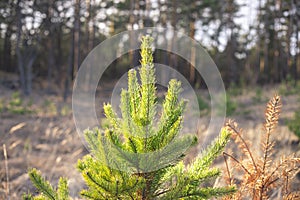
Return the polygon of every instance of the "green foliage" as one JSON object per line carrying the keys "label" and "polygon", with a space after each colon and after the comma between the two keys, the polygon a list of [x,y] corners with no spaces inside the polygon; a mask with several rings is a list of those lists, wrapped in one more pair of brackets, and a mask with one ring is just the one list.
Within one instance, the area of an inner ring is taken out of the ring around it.
{"label": "green foliage", "polygon": [[263,91],[261,87],[257,87],[255,91],[255,96],[253,97],[253,101],[259,103],[263,101]]}
{"label": "green foliage", "polygon": [[[226,129],[222,129],[219,137],[189,165],[185,166],[182,159],[185,155],[186,144],[193,144],[197,141],[195,136],[177,137],[182,127],[184,110],[186,106],[186,101],[178,98],[181,91],[181,83],[176,80],[170,80],[163,104],[161,113],[156,113],[157,97],[156,99],[155,74],[152,53],[152,38],[147,36],[142,38],[141,53],[142,57],[139,72],[140,82],[137,77],[137,71],[131,69],[128,74],[128,89],[121,92],[121,116],[117,115],[110,104],[104,104],[103,108],[107,120],[103,123],[104,127],[85,131],[85,138],[93,155],[88,155],[79,161],[77,166],[87,185],[87,189],[81,191],[82,197],[89,199],[187,199],[206,199],[231,194],[236,191],[234,187],[215,188],[209,182],[220,175],[220,169],[210,167],[212,163],[223,150],[231,134]],[[44,196],[56,199],[62,193],[67,197],[67,185],[59,186],[57,191],[35,171],[31,171],[30,176],[35,185]],[[142,156],[152,152],[151,156]],[[160,120],[155,120],[158,115]]]}
{"label": "green foliage", "polygon": [[32,104],[32,101],[29,101],[26,105],[23,101],[19,92],[18,91],[13,93],[10,100],[8,104],[3,110],[6,110],[11,113],[16,114],[23,114],[32,113],[33,111],[34,110],[30,109]]}
{"label": "green foliage", "polygon": [[233,83],[231,84],[230,85],[230,86],[227,91],[227,95],[228,94],[231,96],[238,96],[243,94],[243,89],[242,84],[240,85]]}
{"label": "green foliage", "polygon": [[285,96],[291,95],[298,94],[300,90],[300,84],[299,82],[297,83],[293,80],[291,76],[288,76],[286,81],[281,83],[279,86],[279,94]]}
{"label": "green foliage", "polygon": [[23,200],[30,200],[34,199],[33,195],[31,194],[23,194],[22,197]]}
{"label": "green foliage", "polygon": [[43,104],[43,106],[45,110],[46,113],[50,115],[57,115],[58,112],[57,109],[55,102],[52,101],[48,99],[46,99]]}
{"label": "green foliage", "polygon": [[41,194],[40,195],[36,197],[33,197],[30,195],[25,196],[22,198],[27,199],[31,199],[38,200],[42,199],[46,200],[50,199],[51,200],[66,200],[70,199],[67,185],[67,180],[64,178],[60,178],[59,180],[58,187],[56,190],[52,187],[50,183],[43,178],[40,172],[35,169],[31,169],[29,172],[29,176],[31,180],[35,186]]}
{"label": "green foliage", "polygon": [[169,168],[167,172],[163,176],[160,182],[160,188],[166,187],[163,191],[162,199],[208,199],[214,197],[222,196],[231,193],[235,191],[234,187],[223,188],[201,187],[198,186],[206,182],[211,179],[218,177],[220,173],[219,169],[209,167],[219,154],[223,151],[226,144],[231,134],[224,129],[222,129],[220,136],[199,156],[189,165],[185,168],[182,161],[173,167]]}
{"label": "green foliage", "polygon": [[61,109],[60,113],[62,116],[66,116],[71,114],[71,110],[69,106],[67,105],[63,105]]}
{"label": "green foliage", "polygon": [[[235,113],[238,106],[237,102],[233,100],[229,94],[227,92],[226,97],[226,116],[231,116]],[[221,102],[217,102],[216,107],[218,113],[219,115],[223,114],[221,112],[222,108],[222,104]]]}
{"label": "green foliage", "polygon": [[210,107],[206,100],[199,95],[197,95],[197,98],[198,104],[201,114],[205,114],[204,115],[208,113],[210,111]]}
{"label": "green foliage", "polygon": [[0,113],[3,112],[4,108],[4,103],[3,99],[0,99]]}
{"label": "green foliage", "polygon": [[228,116],[232,116],[235,112],[238,106],[236,102],[235,101],[231,99],[229,95],[226,95],[226,115]]}
{"label": "green foliage", "polygon": [[10,102],[8,103],[12,106],[21,106],[23,102],[20,96],[20,93],[19,92],[15,92],[12,94],[12,98]]}
{"label": "green foliage", "polygon": [[299,138],[300,141],[300,111],[296,111],[294,116],[293,119],[292,119],[287,122],[288,124],[289,129]]}

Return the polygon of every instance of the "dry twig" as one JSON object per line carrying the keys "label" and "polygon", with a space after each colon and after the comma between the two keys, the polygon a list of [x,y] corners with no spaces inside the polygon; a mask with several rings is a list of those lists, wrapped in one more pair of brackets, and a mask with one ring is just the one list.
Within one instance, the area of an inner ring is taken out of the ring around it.
{"label": "dry twig", "polygon": [[232,182],[233,176],[229,170],[229,168],[226,158],[227,157],[234,161],[239,169],[245,173],[243,173],[242,182],[238,185],[239,191],[230,199],[243,199],[249,197],[256,200],[269,199],[270,197],[270,191],[277,188],[283,188],[285,192],[281,195],[283,199],[295,199],[299,198],[299,192],[293,193],[289,193],[289,182],[299,170],[300,158],[296,158],[295,155],[286,156],[282,156],[280,160],[276,162],[272,156],[274,148],[275,142],[271,140],[270,136],[274,131],[278,123],[281,106],[281,101],[280,96],[274,94],[274,97],[268,102],[266,112],[265,110],[264,136],[262,139],[261,144],[262,156],[256,155],[253,150],[250,149],[250,142],[246,141],[242,136],[242,130],[238,128],[236,122],[230,121],[225,125],[232,134],[234,141],[242,151],[243,154],[246,158],[239,159],[231,154],[223,153],[226,165],[227,175],[226,180],[229,180],[229,184],[233,184]]}
{"label": "dry twig", "polygon": [[6,195],[8,199],[9,193],[9,177],[8,166],[7,155],[6,146],[7,145],[3,144],[3,148],[4,158],[5,163],[6,179]]}

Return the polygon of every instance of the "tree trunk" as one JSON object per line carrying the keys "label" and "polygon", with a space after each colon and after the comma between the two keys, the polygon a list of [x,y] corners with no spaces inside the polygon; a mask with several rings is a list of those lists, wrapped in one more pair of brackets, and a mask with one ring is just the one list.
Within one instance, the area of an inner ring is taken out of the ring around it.
{"label": "tree trunk", "polygon": [[91,19],[91,14],[92,16],[91,9],[91,0],[86,0],[86,4],[87,14],[85,26],[86,41],[85,46],[86,44],[85,49],[85,55],[87,55],[92,48],[91,45],[92,44],[91,41],[91,37],[92,39],[91,35],[92,31],[90,27]]}
{"label": "tree trunk", "polygon": [[[54,50],[52,38],[51,36],[48,39],[47,45],[48,51],[48,62],[47,79],[48,84],[47,88],[47,92],[50,92],[50,90],[52,83],[53,68],[55,64],[53,63],[55,63],[54,59],[54,55],[53,48]],[[53,34],[49,34],[51,35]]]}
{"label": "tree trunk", "polygon": [[66,78],[65,82],[63,98],[65,102],[66,101],[69,94],[69,90],[70,84],[73,78],[73,71],[72,71],[74,68],[74,48],[75,44],[74,40],[75,30],[73,27],[72,32],[72,34],[70,50],[68,60],[68,66]]}
{"label": "tree trunk", "polygon": [[10,38],[11,40],[11,27],[10,23],[9,23],[5,33],[4,43],[3,52],[3,70],[12,72],[11,65],[11,43]]}
{"label": "tree trunk", "polygon": [[263,78],[262,77],[264,68],[262,56],[263,52],[263,40],[261,34],[262,36],[261,32],[260,25],[261,24],[263,20],[261,20],[261,15],[262,11],[261,13],[262,5],[262,0],[259,0],[259,5],[258,14],[260,17],[259,16],[259,21],[257,26],[258,40],[258,48],[257,52],[258,56],[256,57],[258,57],[259,73],[259,79]]}
{"label": "tree trunk", "polygon": [[[291,38],[293,26],[293,20],[291,11],[293,6],[293,2],[291,0],[290,10],[289,12],[288,27],[286,39],[287,46],[286,44],[287,63],[287,76],[293,75],[292,74],[292,69],[291,71],[292,66],[290,50],[291,48]],[[286,78],[288,77],[285,77],[285,80],[287,80]]]}
{"label": "tree trunk", "polygon": [[33,46],[31,50],[30,49],[30,54],[27,56],[25,56],[29,59],[27,60],[29,61],[25,62],[25,81],[26,85],[25,92],[26,95],[30,95],[32,90],[32,67],[37,56],[37,53]]}
{"label": "tree trunk", "polygon": [[22,20],[22,17],[20,4],[21,0],[18,0],[16,6],[17,25],[17,33],[16,48],[17,62],[18,64],[19,76],[21,88],[23,92],[24,94],[26,90],[25,81],[25,72],[24,68],[22,55],[20,47],[21,43]]}
{"label": "tree trunk", "polygon": [[48,8],[46,14],[46,26],[49,32],[49,34],[47,38],[47,42],[46,44],[48,56],[47,59],[47,81],[48,86],[47,87],[47,92],[50,92],[50,89],[52,84],[53,68],[55,64],[54,57],[54,51],[53,36],[54,38],[53,30],[53,26],[51,22],[51,21],[53,14],[53,0],[51,0],[47,2],[47,4]]}
{"label": "tree trunk", "polygon": [[62,46],[62,26],[60,23],[56,31],[56,47],[55,56],[56,74],[55,72],[56,81],[57,85],[61,88],[62,88],[63,81],[61,77],[62,77],[62,73],[66,72],[65,71],[63,68],[62,58],[64,54],[63,55]]}
{"label": "tree trunk", "polygon": [[[171,23],[174,33],[177,29],[176,26],[178,18],[176,9],[177,9],[178,4],[177,0],[173,0],[172,3],[172,7],[173,7],[171,15],[172,16]],[[178,62],[177,55],[174,54],[169,51],[169,63],[170,67],[174,68],[174,69],[178,70]],[[169,49],[173,51],[172,52],[176,51],[177,47],[177,42],[175,42],[175,38],[173,36],[171,40],[168,40],[172,42],[169,45]],[[174,71],[173,72],[172,77],[176,77],[176,75]]]}
{"label": "tree trunk", "polygon": [[[296,27],[296,48],[295,46],[296,52],[294,58],[294,71],[293,69],[294,73],[295,85],[296,86],[298,79],[298,63],[299,51],[298,53],[299,49],[299,23],[298,19],[296,21],[295,19]],[[298,16],[296,17],[298,18]]]}
{"label": "tree trunk", "polygon": [[[133,12],[135,8],[135,0],[130,0],[130,11],[129,22],[131,30],[129,31],[131,31],[129,37],[130,49],[132,49],[133,48],[135,43],[134,40],[137,38],[134,38],[133,28],[135,20],[135,18]],[[134,53],[135,55],[135,51],[130,51],[129,54],[129,58],[131,65],[134,65],[132,66],[136,67],[136,63]]]}
{"label": "tree trunk", "polygon": [[195,59],[196,59],[194,42],[195,30],[195,21],[193,20],[191,20],[190,25],[190,36],[193,40],[193,42],[191,48],[191,55],[190,60],[191,58],[190,69],[190,83],[193,84],[195,83]]}
{"label": "tree trunk", "polygon": [[74,60],[73,75],[72,79],[73,81],[76,76],[77,72],[80,66],[80,0],[76,0],[75,7],[75,12],[74,29],[74,44],[75,42],[74,49]]}

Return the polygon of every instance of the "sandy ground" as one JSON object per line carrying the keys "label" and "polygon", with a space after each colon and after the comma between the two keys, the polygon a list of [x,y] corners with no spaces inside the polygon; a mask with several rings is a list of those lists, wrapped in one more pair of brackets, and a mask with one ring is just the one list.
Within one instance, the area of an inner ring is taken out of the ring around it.
{"label": "sandy ground", "polygon": [[[70,99],[67,103],[62,102],[61,98],[55,95],[48,95],[41,93],[34,93],[31,97],[24,100],[24,105],[31,104],[28,108],[36,111],[34,113],[20,114],[14,114],[6,110],[0,112],[0,199],[21,199],[21,194],[29,192],[33,193],[36,191],[29,179],[27,173],[28,169],[34,167],[39,169],[47,178],[52,184],[56,185],[59,177],[63,176],[68,178],[71,197],[78,197],[78,193],[84,186],[81,176],[76,169],[77,160],[89,152],[84,147],[80,138],[76,131],[72,115]],[[242,94],[236,96],[231,98],[237,103],[238,108],[232,115],[227,118],[235,119],[244,130],[245,137],[252,141],[255,149],[260,139],[261,127],[264,117],[265,104],[270,97],[276,92],[276,87],[265,87],[259,100],[255,99],[256,94],[254,90],[243,90]],[[282,96],[283,107],[278,129],[276,133],[273,137],[277,142],[276,149],[280,155],[281,153],[289,154],[295,151],[298,156],[300,154],[297,137],[289,131],[286,125],[286,120],[291,118],[296,109],[300,108],[300,102],[297,95]],[[14,91],[0,85],[0,100],[6,104],[10,101]],[[198,147],[190,151],[188,160],[191,160],[201,148],[200,144]],[[299,188],[299,178],[296,177],[294,189]],[[205,131],[206,127],[205,123],[198,127],[201,132]],[[4,157],[4,144],[7,152],[7,161]],[[207,122],[210,117],[204,115],[202,120]],[[104,95],[104,99],[108,99],[109,95]],[[8,171],[4,168],[7,162]],[[217,164],[222,164],[221,158]],[[229,143],[229,147],[233,145]],[[7,183],[7,175],[9,179]]]}

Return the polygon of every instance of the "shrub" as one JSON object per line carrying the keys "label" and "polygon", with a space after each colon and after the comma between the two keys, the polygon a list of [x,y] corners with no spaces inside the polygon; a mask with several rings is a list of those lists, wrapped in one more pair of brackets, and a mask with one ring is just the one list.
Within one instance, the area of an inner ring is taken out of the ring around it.
{"label": "shrub", "polygon": [[24,105],[24,103],[19,92],[14,92],[12,95],[10,100],[7,106],[6,105],[6,110],[11,113],[16,114],[24,114],[31,113],[34,111],[30,109],[30,102],[26,105]]}
{"label": "shrub", "polygon": [[[211,186],[208,181],[221,175],[219,169],[210,167],[215,158],[222,152],[231,134],[226,129],[222,129],[219,137],[189,165],[185,166],[182,160],[185,155],[181,148],[187,143],[196,141],[195,136],[177,137],[183,121],[183,113],[187,102],[178,98],[182,85],[176,80],[170,81],[158,124],[154,124],[156,103],[156,94],[154,68],[152,54],[152,38],[147,36],[142,38],[141,53],[141,67],[139,71],[142,83],[138,83],[136,70],[130,70],[128,74],[128,90],[121,90],[121,106],[122,118],[118,118],[110,104],[105,104],[104,109],[106,117],[109,123],[108,127],[103,130],[98,128],[91,130],[86,130],[85,136],[94,156],[88,155],[78,162],[78,167],[88,187],[81,192],[82,196],[89,199],[183,199],[207,199],[212,197],[223,196],[234,192],[235,188],[231,186],[218,188]],[[31,180],[42,195],[35,198],[44,199],[69,199],[67,189],[64,179],[60,182],[57,190],[53,189],[37,170],[33,169],[29,173]],[[121,152],[127,152],[131,155],[136,153],[140,155],[152,152],[158,152],[169,147],[171,140],[173,144],[167,153],[161,157],[142,159],[136,159],[131,156],[117,156]],[[148,171],[147,167],[158,164],[163,167],[153,171]],[[116,167],[109,167],[108,163],[114,164],[118,161],[122,161],[126,166],[114,165]],[[131,168],[132,173],[123,168],[127,166]],[[152,137],[145,137],[151,132]],[[26,198],[33,199],[29,194]],[[110,148],[112,143],[116,148]]]}

